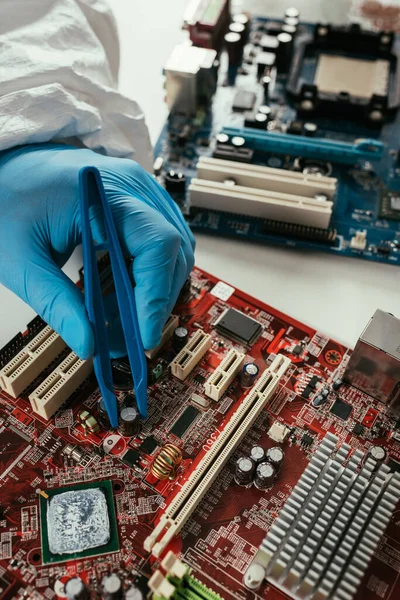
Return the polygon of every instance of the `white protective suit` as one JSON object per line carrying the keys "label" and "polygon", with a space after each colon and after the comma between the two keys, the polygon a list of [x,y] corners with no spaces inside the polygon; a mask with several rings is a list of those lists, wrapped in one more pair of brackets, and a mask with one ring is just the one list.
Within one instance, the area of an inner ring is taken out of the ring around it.
{"label": "white protective suit", "polygon": [[105,0],[0,0],[0,151],[23,144],[53,141],[63,141],[86,147],[108,155],[133,158],[150,172],[152,163],[151,145],[143,114],[136,102],[120,94],[117,90],[119,62],[119,42],[115,20]]}

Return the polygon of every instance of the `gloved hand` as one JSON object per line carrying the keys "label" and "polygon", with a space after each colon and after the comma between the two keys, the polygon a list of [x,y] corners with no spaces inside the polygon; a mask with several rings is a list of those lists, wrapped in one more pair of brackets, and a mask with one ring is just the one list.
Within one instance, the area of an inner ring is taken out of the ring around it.
{"label": "gloved hand", "polygon": [[[38,144],[0,152],[0,281],[31,306],[64,340],[82,358],[89,358],[94,352],[93,333],[85,310],[83,294],[61,270],[77,245],[81,244],[81,229],[78,176],[81,167],[96,166],[101,174],[107,198],[110,203],[123,251],[134,257],[133,270],[138,317],[143,345],[147,350],[159,344],[162,328],[176,301],[178,295],[194,264],[193,254],[195,242],[178,208],[165,190],[136,163],[130,160],[102,156],[90,150],[52,144]],[[100,227],[94,214],[91,223],[94,238],[99,241]],[[113,355],[124,354],[120,347]]]}

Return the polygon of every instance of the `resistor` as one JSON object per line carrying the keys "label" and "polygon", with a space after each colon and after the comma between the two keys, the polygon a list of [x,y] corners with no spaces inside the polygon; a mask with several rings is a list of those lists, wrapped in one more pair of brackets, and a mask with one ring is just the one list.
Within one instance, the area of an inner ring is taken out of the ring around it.
{"label": "resistor", "polygon": [[182,450],[177,446],[168,442],[160,451],[152,463],[150,470],[153,476],[160,480],[173,479],[176,477],[176,471],[182,459]]}

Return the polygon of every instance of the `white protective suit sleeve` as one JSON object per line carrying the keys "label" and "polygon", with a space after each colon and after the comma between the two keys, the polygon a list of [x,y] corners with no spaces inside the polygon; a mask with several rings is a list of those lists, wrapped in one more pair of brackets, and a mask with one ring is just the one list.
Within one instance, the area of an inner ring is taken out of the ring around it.
{"label": "white protective suit sleeve", "polygon": [[0,151],[19,145],[52,141],[63,141],[90,148],[98,152],[112,156],[133,158],[150,172],[152,163],[151,145],[143,114],[137,103],[117,92],[119,60],[119,42],[115,20],[105,0],[0,0]]}

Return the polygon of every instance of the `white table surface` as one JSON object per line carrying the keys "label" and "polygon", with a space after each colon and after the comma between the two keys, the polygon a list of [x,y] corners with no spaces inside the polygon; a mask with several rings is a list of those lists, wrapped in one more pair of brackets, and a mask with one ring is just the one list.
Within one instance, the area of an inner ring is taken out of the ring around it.
{"label": "white table surface", "polygon": [[[263,246],[197,234],[196,264],[205,270],[307,324],[321,330],[352,347],[376,308],[381,308],[400,317],[400,269],[393,267],[321,253],[309,253]],[[180,31],[181,17],[189,0],[111,0],[120,30],[121,44],[121,69],[120,74],[121,90],[139,101],[145,113],[153,142],[156,140],[167,113],[164,101],[162,67],[173,47],[185,34]],[[290,2],[266,0],[252,0],[246,4],[257,14],[267,14],[279,17],[286,6],[298,5],[304,20],[321,20],[345,21],[349,10],[350,0],[336,0],[332,2],[317,0]],[[4,344],[32,318],[33,311],[7,290],[0,286],[0,347]],[[78,250],[66,266],[67,273],[75,279],[81,263]]]}

